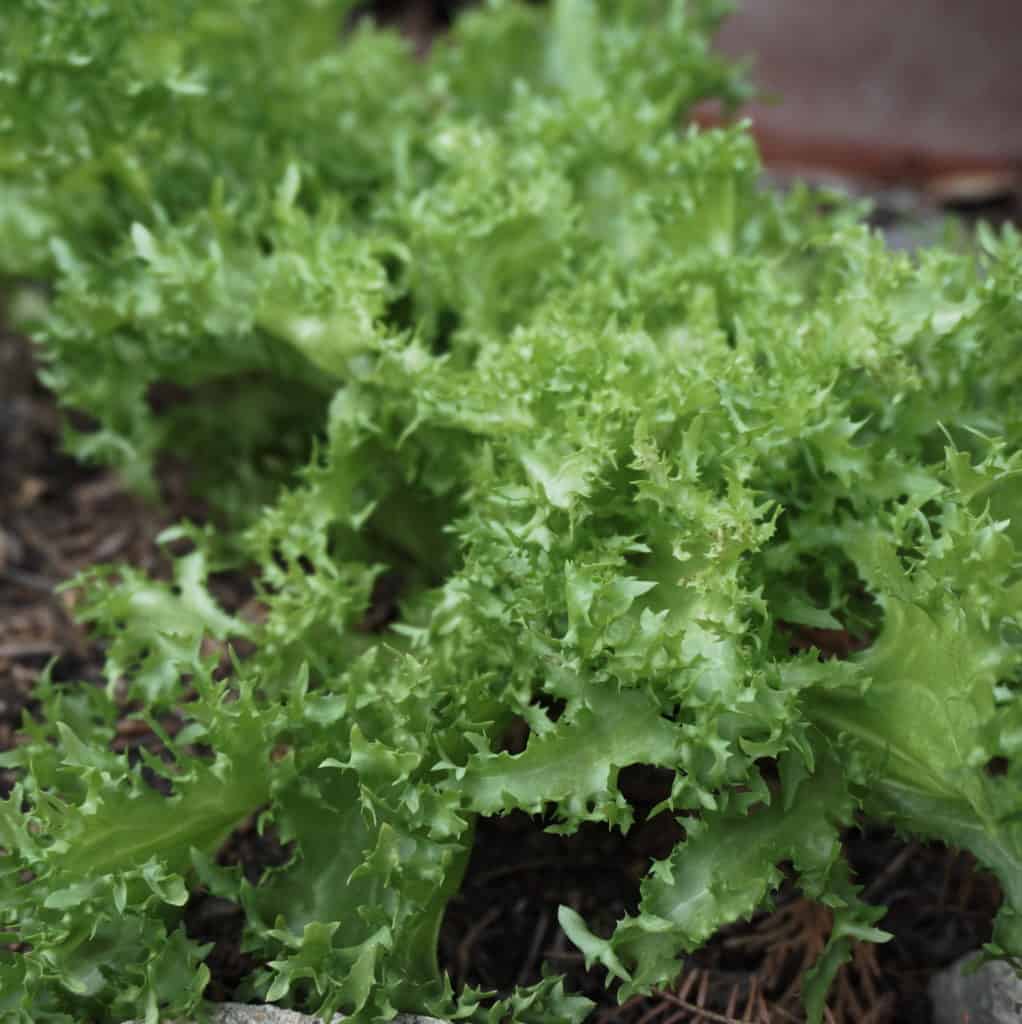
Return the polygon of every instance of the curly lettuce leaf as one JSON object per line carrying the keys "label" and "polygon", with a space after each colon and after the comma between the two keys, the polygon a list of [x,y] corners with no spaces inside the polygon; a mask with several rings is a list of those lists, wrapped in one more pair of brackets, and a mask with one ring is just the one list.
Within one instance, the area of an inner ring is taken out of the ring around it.
{"label": "curly lettuce leaf", "polygon": [[[850,204],[761,191],[755,148],[745,130],[684,131],[679,119],[704,95],[738,99],[744,87],[707,47],[718,3],[559,0],[548,8],[500,0],[469,14],[420,62],[398,38],[364,26],[340,33],[344,5],[218,2],[124,9],[73,2],[65,10],[27,0],[0,12],[0,93],[10,114],[0,127],[0,268],[53,284],[37,315],[48,380],[66,406],[93,418],[68,436],[80,456],[113,462],[144,488],[158,459],[178,457],[227,513],[219,530],[172,533],[191,541],[168,582],[128,569],[89,572],[79,612],[107,645],[106,689],[43,682],[21,745],[2,756],[19,781],[0,809],[0,923],[0,1005],[23,1021],[189,1014],[202,1000],[205,950],[184,931],[182,905],[207,890],[243,909],[245,947],[258,963],[245,994],[369,1021],[423,1008],[459,1019],[580,1020],[588,1007],[552,977],[508,996],[453,990],[436,965],[436,930],[466,864],[475,816],[541,810],[557,832],[594,820],[629,829],[635,813],[617,787],[622,768],[650,763],[673,775],[658,811],[676,815],[687,837],[643,882],[641,910],[603,938],[566,910],[561,922],[582,951],[636,991],[671,983],[684,954],[768,902],[788,862],[795,883],[834,912],[830,942],[803,986],[810,1019],[821,1020],[827,984],[855,942],[884,939],[848,874],[838,836],[859,815],[972,849],[1005,885],[996,951],[1020,956],[1020,442],[1022,246],[1016,232],[982,236],[978,253],[890,254]],[[250,822],[276,831],[286,862],[253,879],[216,861],[230,832]],[[120,755],[110,750],[124,698],[153,731],[155,749]],[[252,572],[256,595],[244,614],[221,607],[211,582],[223,568]],[[836,629],[851,657],[827,661],[802,645]],[[516,715],[531,728],[525,751],[511,756],[500,741]],[[782,785],[773,787],[763,759],[780,764]]]}

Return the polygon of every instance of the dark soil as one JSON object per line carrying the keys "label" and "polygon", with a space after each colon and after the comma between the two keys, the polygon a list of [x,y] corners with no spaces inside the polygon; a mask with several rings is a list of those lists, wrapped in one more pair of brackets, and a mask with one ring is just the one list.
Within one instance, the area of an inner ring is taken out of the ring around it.
{"label": "dark soil", "polygon": [[[784,885],[772,910],[726,929],[697,954],[679,963],[679,978],[673,989],[617,1006],[602,970],[588,970],[557,924],[558,905],[572,905],[596,929],[608,934],[617,919],[636,908],[640,881],[652,859],[666,856],[680,835],[680,827],[667,816],[643,820],[658,798],[661,778],[633,769],[622,781],[637,810],[638,825],[626,837],[594,826],[569,837],[548,835],[540,822],[519,814],[479,823],[472,860],[461,891],[450,904],[440,936],[439,956],[456,985],[468,983],[501,992],[539,980],[544,965],[566,976],[568,987],[597,1001],[597,1024],[677,1024],[684,1021],[801,1021],[798,997],[799,974],[818,955],[830,928],[829,912],[803,898],[793,885]],[[28,340],[0,331],[0,750],[15,745],[21,714],[33,712],[32,685],[48,663],[54,678],[94,686],[102,677],[102,652],[73,621],[75,590],[55,591],[57,586],[91,564],[120,560],[163,576],[168,568],[154,540],[162,528],[186,514],[201,517],[202,511],[187,496],[185,471],[169,467],[161,476],[161,502],[149,505],[127,493],[112,472],[82,466],[61,453],[59,411],[38,381]],[[868,900],[890,908],[880,925],[895,935],[887,945],[858,947],[853,962],[842,970],[830,1000],[831,1022],[866,1024],[929,1019],[926,987],[931,973],[988,940],[1000,895],[995,882],[976,870],[970,857],[936,845],[906,844],[886,830],[867,829],[846,835],[847,854]],[[212,942],[210,999],[228,1000],[254,964],[240,950],[241,912],[231,904],[200,892],[186,910],[186,926],[192,935]],[[287,855],[271,836],[258,836],[251,822],[237,829],[220,858],[241,865],[252,878]],[[425,44],[462,3],[411,4],[379,3],[384,16]],[[901,196],[881,198],[877,220],[899,240],[908,229]],[[126,711],[121,747],[126,750],[153,740]],[[233,603],[245,600],[245,581],[238,580]],[[14,780],[0,772],[0,793]],[[919,204],[912,198],[910,216],[919,218]],[[931,223],[934,213],[928,207],[920,223]]]}

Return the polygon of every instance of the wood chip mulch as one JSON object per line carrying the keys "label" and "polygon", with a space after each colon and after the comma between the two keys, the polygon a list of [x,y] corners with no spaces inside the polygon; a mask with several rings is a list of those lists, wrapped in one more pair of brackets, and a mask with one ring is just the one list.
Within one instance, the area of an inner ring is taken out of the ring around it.
{"label": "wood chip mulch", "polygon": [[[566,975],[568,988],[597,1000],[592,1024],[768,1024],[800,1021],[798,978],[819,952],[830,930],[830,914],[785,883],[770,910],[721,931],[706,947],[679,964],[679,979],[671,989],[618,1006],[602,969],[588,970],[557,924],[557,905],[572,905],[597,930],[608,934],[616,920],[637,907],[639,883],[651,859],[667,856],[681,831],[668,817],[642,819],[659,797],[662,778],[635,768],[622,778],[640,822],[627,837],[591,826],[570,837],[549,836],[540,821],[520,815],[480,822],[466,880],[448,909],[439,940],[440,961],[457,985],[467,983],[502,991],[538,980],[544,965]],[[165,576],[168,567],[154,540],[164,527],[195,510],[179,467],[161,474],[162,502],[151,506],[126,491],[110,471],[84,467],[60,452],[60,413],[39,382],[29,341],[0,329],[0,751],[15,744],[21,716],[33,711],[32,685],[48,664],[53,678],[74,685],[96,685],[102,678],[103,652],[73,620],[76,591],[55,588],[89,565],[117,560]],[[888,831],[869,828],[846,835],[846,851],[867,899],[890,907],[880,925],[895,935],[885,946],[860,946],[836,982],[828,1010],[828,1024],[896,1024],[930,1019],[926,986],[933,972],[987,941],[1001,894],[994,880],[976,869],[970,856],[936,845],[905,843]],[[241,915],[234,905],[199,892],[186,909],[186,926],[192,937],[212,942],[210,999],[228,1000],[254,965],[240,950]],[[376,3],[385,20],[411,35],[424,50],[463,0]],[[221,861],[240,864],[251,879],[288,856],[272,835],[259,836],[252,821],[241,824],[221,853]],[[154,740],[127,706],[116,743],[125,751]],[[896,231],[904,219],[880,203],[878,221]],[[6,794],[14,779],[0,770],[0,795]],[[1016,195],[1009,213],[994,219],[1020,219]]]}

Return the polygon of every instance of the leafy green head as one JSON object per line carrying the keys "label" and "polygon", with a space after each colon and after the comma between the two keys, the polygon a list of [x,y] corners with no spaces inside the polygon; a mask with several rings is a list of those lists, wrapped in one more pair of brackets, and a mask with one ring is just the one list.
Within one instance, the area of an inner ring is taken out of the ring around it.
{"label": "leafy green head", "polygon": [[[558,1],[550,9],[504,1],[470,13],[421,61],[396,37],[363,25],[340,36],[342,3],[51,5],[25,1],[2,11],[0,268],[50,288],[37,327],[51,387],[95,426],[69,437],[79,455],[113,462],[144,488],[159,457],[181,458],[223,511],[219,528],[174,530],[174,579],[96,568],[82,580],[81,615],[107,644],[106,689],[40,682],[41,714],[25,722],[25,743],[2,756],[20,780],[0,811],[0,911],[12,949],[0,954],[0,1006],[16,1021],[156,1019],[196,1009],[208,979],[207,949],[187,936],[182,907],[202,889],[244,911],[244,948],[258,963],[242,994],[375,1020],[409,1009],[481,1020],[582,1020],[588,1006],[553,977],[494,1002],[474,989],[455,993],[436,965],[436,936],[445,905],[460,885],[478,816],[542,812],[560,833],[594,821],[628,831],[636,814],[617,783],[624,767],[654,765],[672,779],[658,812],[675,816],[686,838],[645,876],[639,910],[603,937],[567,908],[560,924],[589,961],[602,962],[622,996],[671,983],[684,954],[765,904],[788,862],[805,894],[834,911],[830,942],[803,985],[809,1017],[820,1020],[828,984],[855,942],[885,939],[843,860],[840,831],[865,817],[971,849],[1005,887],[993,951],[1022,956],[1018,746],[1022,575],[1018,550],[1022,257],[1018,234],[984,235],[979,252],[889,253],[848,204],[760,190],[756,150],[743,127],[702,132],[682,126],[691,105],[708,95],[736,101],[745,86],[708,48],[718,4]],[[216,861],[227,836],[251,816],[276,831],[291,859],[254,881]],[[137,765],[109,748],[126,700],[161,740]],[[251,573],[257,598],[244,612],[218,604],[210,578],[227,567]],[[402,582],[394,620],[381,629],[366,616],[383,578]],[[823,632],[860,652],[831,661],[791,639]],[[501,741],[516,718],[531,731],[524,751],[512,755]],[[985,772],[992,757],[1008,759],[1006,775]]]}

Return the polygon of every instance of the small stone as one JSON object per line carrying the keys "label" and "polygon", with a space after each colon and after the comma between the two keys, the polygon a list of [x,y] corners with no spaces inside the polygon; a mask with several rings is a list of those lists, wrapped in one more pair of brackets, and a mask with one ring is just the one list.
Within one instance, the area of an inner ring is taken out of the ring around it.
{"label": "small stone", "polygon": [[[322,1024],[321,1018],[314,1017],[269,1005],[250,1005],[235,1003],[224,1003],[211,1007],[211,1024]],[[435,1018],[412,1014],[405,1014],[397,1017],[393,1024],[448,1024]],[[338,1014],[333,1017],[333,1024],[338,1024],[346,1018]],[[174,1024],[191,1024],[182,1021]]]}
{"label": "small stone", "polygon": [[976,971],[964,974],[962,969],[975,959],[976,954],[968,954],[949,967],[935,975],[931,982],[929,991],[934,1009],[934,1024],[1018,1024],[1022,1019],[1022,979],[1010,963],[1002,961],[989,962]]}

